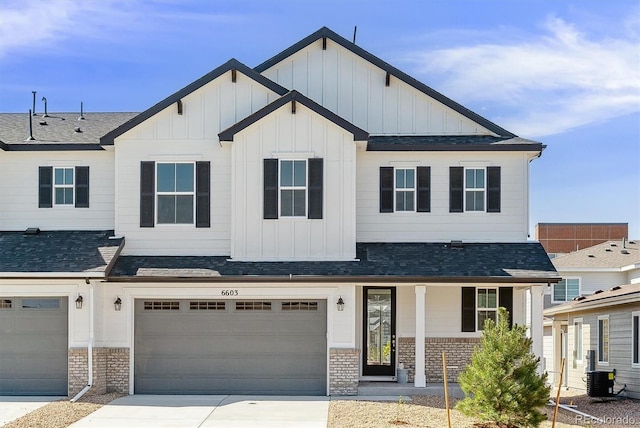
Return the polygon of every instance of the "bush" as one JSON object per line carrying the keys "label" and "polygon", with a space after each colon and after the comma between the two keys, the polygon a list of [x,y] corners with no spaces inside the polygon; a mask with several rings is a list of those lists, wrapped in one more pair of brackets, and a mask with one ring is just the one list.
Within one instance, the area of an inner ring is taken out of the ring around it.
{"label": "bush", "polygon": [[466,397],[455,407],[465,414],[504,427],[536,427],[547,418],[541,411],[549,400],[550,387],[546,386],[547,374],[539,375],[537,369],[540,359],[530,352],[532,340],[525,337],[526,330],[524,326],[509,327],[508,312],[503,308],[499,308],[497,325],[491,318],[485,322],[481,345],[473,351],[470,365],[459,375],[459,384]]}

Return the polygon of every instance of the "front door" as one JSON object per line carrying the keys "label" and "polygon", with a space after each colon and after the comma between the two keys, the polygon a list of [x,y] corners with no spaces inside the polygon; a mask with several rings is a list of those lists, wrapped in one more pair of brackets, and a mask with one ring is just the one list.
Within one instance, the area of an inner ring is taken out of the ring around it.
{"label": "front door", "polygon": [[395,345],[396,341],[395,328],[395,287],[364,287],[363,322],[363,376],[395,376]]}

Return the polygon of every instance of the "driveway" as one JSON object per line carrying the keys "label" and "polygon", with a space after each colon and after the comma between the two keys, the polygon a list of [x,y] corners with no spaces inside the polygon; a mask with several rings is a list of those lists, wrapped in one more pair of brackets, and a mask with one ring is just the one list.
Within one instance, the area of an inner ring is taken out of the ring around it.
{"label": "driveway", "polygon": [[168,427],[184,428],[191,427],[229,427],[274,428],[278,427],[327,428],[329,397],[225,396],[205,395],[201,396],[145,395],[132,395],[115,400],[70,426],[74,428],[103,427],[107,428]]}
{"label": "driveway", "polygon": [[0,396],[0,426],[23,416],[49,403],[67,397],[37,396]]}

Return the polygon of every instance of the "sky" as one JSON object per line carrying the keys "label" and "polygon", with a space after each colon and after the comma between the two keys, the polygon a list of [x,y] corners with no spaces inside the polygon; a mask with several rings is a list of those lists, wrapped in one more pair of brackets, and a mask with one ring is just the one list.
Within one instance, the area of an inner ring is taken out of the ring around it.
{"label": "sky", "polygon": [[26,112],[31,107],[33,90],[37,91],[39,111],[43,109],[40,97],[47,96],[49,112],[78,112],[81,100],[86,111],[142,111],[234,57],[252,68],[325,25],[351,41],[356,30],[357,45],[515,134],[547,144],[542,156],[531,163],[530,210],[531,239],[535,223],[575,222],[628,223],[630,239],[640,239],[640,2],[631,0],[325,0],[0,0],[0,112]]}

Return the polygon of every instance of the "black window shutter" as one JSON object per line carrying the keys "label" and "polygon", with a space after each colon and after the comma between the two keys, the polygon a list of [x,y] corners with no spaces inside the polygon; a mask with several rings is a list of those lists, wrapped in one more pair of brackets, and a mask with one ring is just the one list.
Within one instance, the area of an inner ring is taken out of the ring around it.
{"label": "black window shutter", "polygon": [[47,166],[43,167],[39,167],[39,191],[38,208],[51,208],[53,200],[53,167]]}
{"label": "black window shutter", "polygon": [[75,166],[75,208],[89,208],[89,166]]}
{"label": "black window shutter", "polygon": [[266,219],[278,219],[278,159],[264,159],[263,183],[264,187],[263,200],[264,209],[263,218]]}
{"label": "black window shutter", "polygon": [[513,318],[512,314],[513,310],[513,287],[500,287],[499,290],[498,302],[500,307],[504,307],[508,311],[509,315],[509,325],[512,326],[513,324]]}
{"label": "black window shutter", "polygon": [[430,167],[417,167],[417,212],[430,212]]}
{"label": "black window shutter", "polygon": [[464,167],[450,167],[450,212],[463,212],[463,201],[464,193],[463,189],[464,183],[463,175],[464,175]]}
{"label": "black window shutter", "polygon": [[473,332],[476,330],[475,327],[476,310],[475,305],[475,294],[476,292],[475,287],[462,287],[462,305],[461,309],[462,315],[462,332]]}
{"label": "black window shutter", "polygon": [[394,167],[380,167],[380,205],[379,209],[381,213],[386,213],[393,212],[394,190],[393,186],[394,180]]}
{"label": "black window shutter", "polygon": [[154,208],[155,190],[155,162],[151,161],[141,161],[141,168],[140,191],[140,227],[154,227],[154,220],[155,212]]}
{"label": "black window shutter", "polygon": [[196,162],[196,227],[201,228],[206,228],[210,227],[210,161],[203,161],[201,162]]}
{"label": "black window shutter", "polygon": [[487,167],[487,212],[500,212],[501,208],[501,176],[500,167]]}
{"label": "black window shutter", "polygon": [[309,189],[308,210],[308,219],[322,219],[323,207],[323,158],[312,158],[308,160],[308,171],[309,175],[308,180]]}

